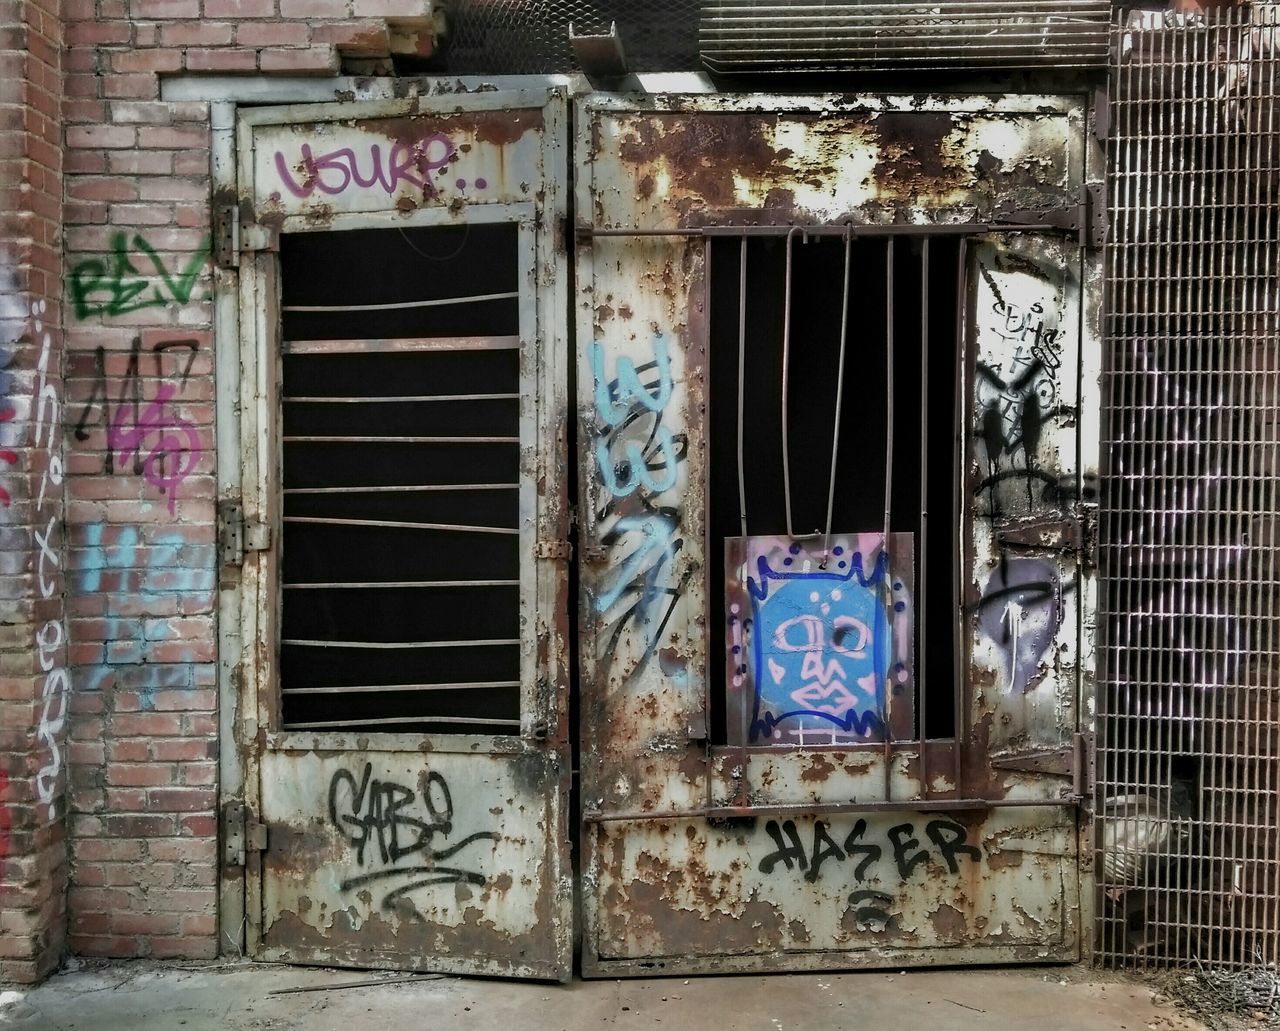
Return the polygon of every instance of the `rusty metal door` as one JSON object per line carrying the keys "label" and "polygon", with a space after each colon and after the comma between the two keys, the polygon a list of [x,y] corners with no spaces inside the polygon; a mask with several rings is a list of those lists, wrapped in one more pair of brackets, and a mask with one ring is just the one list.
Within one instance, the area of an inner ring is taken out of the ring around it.
{"label": "rusty metal door", "polygon": [[571,920],[566,807],[568,797],[566,399],[565,281],[556,253],[565,205],[566,96],[554,90],[360,104],[250,109],[239,118],[239,189],[221,243],[241,276],[243,495],[223,507],[224,548],[243,552],[243,687],[237,727],[249,764],[243,834],[249,947],[258,959],[565,979],[570,972]]}
{"label": "rusty metal door", "polygon": [[[1089,189],[1100,175],[1083,102],[1073,98],[915,98],[608,97],[583,99],[576,116],[579,424],[581,441],[584,972],[592,977],[734,970],[1075,960],[1081,948],[1081,801],[1086,791],[1092,573],[1082,560],[1096,465],[1097,243]],[[822,337],[830,371],[804,372]],[[796,429],[835,406],[821,435]],[[931,477],[932,451],[948,453],[946,477]],[[902,511],[903,483],[919,481],[914,509]]]}

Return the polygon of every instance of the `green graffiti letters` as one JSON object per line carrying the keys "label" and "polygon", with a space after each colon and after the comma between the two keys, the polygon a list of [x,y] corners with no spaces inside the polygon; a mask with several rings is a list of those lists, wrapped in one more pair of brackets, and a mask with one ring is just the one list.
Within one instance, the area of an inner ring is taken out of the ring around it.
{"label": "green graffiti letters", "polygon": [[184,304],[188,302],[209,255],[212,242],[207,238],[182,270],[171,274],[158,253],[140,234],[134,234],[131,247],[148,261],[154,270],[154,275],[143,275],[130,259],[130,244],[127,233],[121,231],[113,234],[111,258],[88,258],[75,265],[70,275],[70,290],[77,318],[83,319],[93,315],[116,316],[148,307],[162,306],[172,301]]}

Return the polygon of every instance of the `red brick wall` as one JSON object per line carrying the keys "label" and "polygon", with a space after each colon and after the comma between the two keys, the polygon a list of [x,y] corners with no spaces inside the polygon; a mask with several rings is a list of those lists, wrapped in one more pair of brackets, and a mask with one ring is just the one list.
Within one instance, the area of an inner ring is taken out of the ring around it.
{"label": "red brick wall", "polygon": [[67,534],[68,610],[74,690],[69,727],[70,947],[76,953],[106,956],[210,956],[216,952],[217,794],[215,467],[210,235],[210,137],[208,104],[161,102],[159,76],[184,73],[335,74],[341,46],[354,55],[378,54],[388,38],[384,16],[420,17],[422,0],[66,0],[65,190]]}
{"label": "red brick wall", "polygon": [[60,206],[62,194],[60,25],[57,0],[0,0],[0,979],[37,980],[59,962],[65,943],[66,838],[65,833],[65,720],[69,691],[62,599],[62,311]]}

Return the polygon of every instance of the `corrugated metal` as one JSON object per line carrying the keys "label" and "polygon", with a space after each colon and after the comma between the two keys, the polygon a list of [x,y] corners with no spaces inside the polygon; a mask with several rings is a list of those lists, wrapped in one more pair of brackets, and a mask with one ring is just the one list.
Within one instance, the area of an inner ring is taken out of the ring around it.
{"label": "corrugated metal", "polygon": [[934,0],[928,3],[780,3],[772,0],[709,0],[704,10],[701,32],[702,59],[710,70],[723,73],[772,71],[813,72],[962,68],[1103,67],[1107,62],[1111,4],[1105,0],[984,0]]}
{"label": "corrugated metal", "polygon": [[1202,16],[1138,13],[1117,26],[1111,159],[1112,242],[1110,247],[1104,383],[1105,469],[1101,524],[1102,683],[1098,719],[1098,959],[1121,965],[1232,967],[1274,965],[1280,957],[1280,685],[1277,673],[1277,473],[1280,469],[1280,214],[1279,5],[1257,4]]}

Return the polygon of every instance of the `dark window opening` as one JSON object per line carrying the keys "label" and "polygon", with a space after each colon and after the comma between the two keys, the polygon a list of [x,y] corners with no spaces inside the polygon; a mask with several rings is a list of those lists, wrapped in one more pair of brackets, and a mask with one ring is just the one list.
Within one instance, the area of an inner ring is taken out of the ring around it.
{"label": "dark window opening", "polygon": [[[915,539],[913,598],[919,600],[921,579],[927,579],[922,636],[920,610],[914,612],[913,714],[921,714],[921,692],[927,692],[925,727],[905,731],[895,712],[894,737],[953,737],[955,654],[959,629],[955,571],[960,533],[956,501],[957,283],[958,242],[944,238],[929,239],[927,305],[924,301],[924,241],[920,238],[898,238],[892,245],[893,400],[891,530]],[[788,412],[792,526],[797,535],[825,530],[834,432],[845,258],[844,240],[829,237],[793,240]],[[863,238],[852,243],[847,338],[831,531],[836,534],[883,533],[888,425],[886,374],[889,309],[888,241]],[[733,742],[727,696],[728,614],[725,599],[725,540],[740,537],[738,433],[738,385],[740,240],[712,241],[711,278],[708,533],[708,673],[712,741]],[[747,247],[746,318],[742,453],[748,535],[787,534],[782,441],[782,351],[786,265],[785,238],[750,238]],[[928,360],[927,431],[922,416],[922,336],[926,311]],[[927,547],[920,553],[922,463],[926,463]]]}
{"label": "dark window opening", "polygon": [[515,225],[499,225],[287,234],[282,239],[282,376],[281,705],[283,728],[498,734],[518,734],[520,714],[520,553],[518,527],[520,385],[517,232]]}

